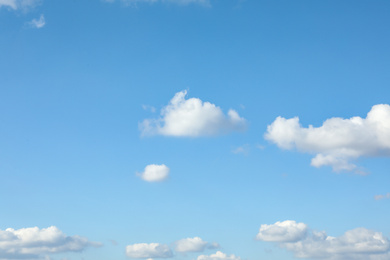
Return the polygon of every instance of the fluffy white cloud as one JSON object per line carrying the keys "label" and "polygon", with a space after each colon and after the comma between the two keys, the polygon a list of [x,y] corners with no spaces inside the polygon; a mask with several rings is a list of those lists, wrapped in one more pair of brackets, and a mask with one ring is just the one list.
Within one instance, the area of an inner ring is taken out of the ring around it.
{"label": "fluffy white cloud", "polygon": [[131,258],[169,258],[173,256],[173,254],[171,250],[168,246],[164,244],[154,243],[146,244],[148,243],[137,243],[139,244],[128,245],[126,248],[126,255]]}
{"label": "fluffy white cloud", "polygon": [[197,260],[241,260],[241,258],[234,255],[235,254],[230,255],[230,256],[226,254],[221,252],[222,251],[218,251],[214,254],[208,255],[201,255],[197,257]]}
{"label": "fluffy white cloud", "polygon": [[0,230],[0,259],[34,259],[43,257],[53,253],[70,252],[76,252],[81,251],[90,246],[97,247],[102,245],[99,243],[91,242],[86,238],[78,236],[68,236],[63,233],[55,226],[51,226],[51,227],[40,229],[38,227],[24,228],[16,230],[11,228],[4,230]]}
{"label": "fluffy white cloud", "polygon": [[[270,236],[258,237],[257,238],[264,241],[271,241],[278,242],[279,246],[283,247],[290,251],[294,252],[295,256],[301,258],[305,258],[335,260],[346,260],[350,259],[359,260],[367,259],[372,260],[390,260],[390,243],[388,239],[382,235],[382,233],[362,228],[357,228],[346,232],[342,236],[336,237],[329,236],[323,231],[319,232],[317,231],[305,232],[305,235],[296,236],[294,240],[284,240],[280,235],[276,234],[275,237]],[[284,222],[276,222],[280,224]],[[306,225],[302,223],[306,229]],[[269,227],[273,225],[265,225]]]}
{"label": "fluffy white cloud", "polygon": [[256,237],[259,240],[277,242],[292,242],[297,241],[301,239],[306,235],[307,229],[307,225],[303,223],[299,223],[289,220],[281,222],[277,222],[269,225],[266,224],[262,224]]}
{"label": "fluffy white cloud", "polygon": [[[168,3],[172,3],[182,5],[194,4],[198,4],[208,6],[210,5],[210,1],[208,0],[119,0],[123,3],[129,5],[134,5],[138,3],[155,3],[159,2]],[[111,3],[116,1],[114,0],[105,0],[103,1]]]}
{"label": "fluffy white cloud", "polygon": [[31,8],[41,3],[43,1],[41,0],[0,0],[0,8],[4,6],[10,8],[14,10],[20,9],[25,10],[29,8]]}
{"label": "fluffy white cloud", "polygon": [[34,19],[30,22],[28,23],[34,28],[39,28],[37,29],[44,27],[46,22],[45,21],[44,15],[42,14],[39,19]]}
{"label": "fluffy white cloud", "polygon": [[160,165],[152,164],[151,165],[147,165],[142,173],[138,173],[139,176],[144,180],[150,182],[159,182],[164,180],[168,178],[170,169],[165,165],[164,164]]}
{"label": "fluffy white cloud", "polygon": [[332,166],[334,171],[338,171],[345,170],[350,171],[356,169],[356,165],[349,162],[363,156],[369,157],[380,156],[390,156],[390,106],[386,104],[380,104],[372,107],[366,118],[357,117],[353,117],[349,119],[335,118],[331,118],[325,121],[322,126],[318,127],[309,126],[307,129],[300,125],[298,117],[287,119],[279,116],[272,124],[268,126],[265,138],[274,143],[279,147],[283,149],[291,149],[296,148],[298,151],[312,153],[317,155],[311,160],[311,165],[316,167],[327,166]]}
{"label": "fluffy white cloud", "polygon": [[162,109],[160,118],[156,119],[146,119],[139,125],[143,135],[159,135],[188,137],[209,136],[221,134],[233,131],[239,131],[245,129],[246,125],[246,120],[240,117],[238,113],[234,110],[230,109],[226,116],[219,107],[208,102],[204,102],[197,98],[185,99],[188,91],[182,91],[177,93],[176,93],[167,106]]}
{"label": "fluffy white cloud", "polygon": [[375,195],[374,198],[375,200],[390,199],[390,193],[388,193],[384,195]]}
{"label": "fluffy white cloud", "polygon": [[192,238],[187,238],[179,240],[175,242],[175,251],[180,252],[201,252],[205,250],[207,248],[211,249],[220,247],[218,243],[210,243],[206,241],[204,241],[199,237],[196,237]]}

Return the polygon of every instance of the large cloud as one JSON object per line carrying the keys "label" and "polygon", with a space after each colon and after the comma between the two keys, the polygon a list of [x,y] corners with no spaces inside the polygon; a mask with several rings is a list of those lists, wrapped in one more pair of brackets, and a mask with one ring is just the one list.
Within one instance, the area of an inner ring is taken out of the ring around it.
{"label": "large cloud", "polygon": [[16,10],[20,9],[25,10],[29,8],[31,8],[41,3],[43,1],[41,0],[0,0],[0,7],[5,7],[10,8],[14,10]]}
{"label": "large cloud", "polygon": [[68,236],[63,233],[55,226],[51,226],[51,227],[40,229],[38,227],[24,228],[16,230],[11,228],[4,230],[0,230],[0,259],[35,259],[43,257],[49,254],[65,252],[79,252],[90,246],[97,247],[102,245],[99,243],[91,242],[86,238],[78,236]]}
{"label": "large cloud", "polygon": [[268,126],[265,138],[274,143],[282,149],[291,149],[296,148],[298,151],[312,153],[317,155],[311,160],[311,165],[316,167],[327,166],[332,166],[334,171],[338,171],[345,170],[350,171],[356,169],[356,165],[352,164],[350,161],[363,156],[367,157],[382,156],[390,156],[390,106],[386,104],[380,104],[372,107],[366,118],[357,117],[353,117],[349,119],[335,118],[331,118],[325,121],[322,126],[318,127],[309,126],[307,129],[300,125],[298,117],[287,119],[279,116],[272,124]]}
{"label": "large cloud", "polygon": [[[358,228],[345,232],[342,236],[336,237],[329,236],[323,231],[320,232],[316,231],[306,232],[304,236],[298,236],[293,240],[288,241],[281,238],[280,233],[289,233],[290,225],[285,225],[285,232],[281,231],[272,238],[272,234],[266,237],[258,236],[257,238],[264,241],[273,241],[278,243],[282,247],[290,251],[294,252],[295,256],[301,258],[321,259],[332,260],[347,260],[351,259],[358,260],[390,260],[390,243],[388,239],[382,235],[382,233],[362,228]],[[282,225],[276,225],[279,229]],[[274,225],[265,225],[269,227]],[[276,222],[280,224],[284,222]]]}
{"label": "large cloud", "polygon": [[159,182],[164,180],[168,178],[170,169],[165,165],[164,164],[160,165],[152,164],[151,165],[147,165],[142,173],[138,173],[139,176],[144,180],[150,182]]}
{"label": "large cloud", "polygon": [[234,255],[235,254],[230,255],[230,256],[220,251],[218,251],[214,254],[208,255],[201,255],[197,257],[197,260],[241,260],[241,258]]}
{"label": "large cloud", "polygon": [[211,249],[220,247],[217,243],[210,243],[206,241],[204,241],[199,237],[195,237],[193,238],[187,238],[179,240],[175,242],[175,251],[180,252],[201,252],[205,250],[207,248]]}
{"label": "large cloud", "polygon": [[126,248],[126,255],[131,258],[168,258],[173,257],[173,254],[171,250],[168,246],[164,244],[154,243],[146,244],[148,243],[136,243],[138,244],[128,245]]}
{"label": "large cloud", "polygon": [[298,223],[294,221],[288,220],[281,222],[277,222],[274,224],[269,225],[265,224],[261,225],[259,232],[256,237],[259,240],[277,242],[292,242],[297,241],[301,239],[306,235],[307,229],[307,225],[303,223]]}
{"label": "large cloud", "polygon": [[146,119],[139,125],[143,135],[156,135],[197,137],[198,136],[209,136],[227,133],[233,131],[240,131],[246,128],[246,120],[240,117],[238,113],[234,110],[230,109],[226,116],[219,107],[208,102],[204,102],[197,98],[185,99],[187,92],[185,91],[180,92],[176,93],[167,106],[162,109],[160,118],[156,119]]}

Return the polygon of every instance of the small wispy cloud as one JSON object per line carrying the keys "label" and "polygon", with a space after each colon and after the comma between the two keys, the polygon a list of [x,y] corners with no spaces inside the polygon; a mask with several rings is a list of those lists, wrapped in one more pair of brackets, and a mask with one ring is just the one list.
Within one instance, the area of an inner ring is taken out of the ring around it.
{"label": "small wispy cloud", "polygon": [[374,198],[375,200],[390,199],[390,193],[386,193],[388,194],[380,195],[375,195]]}
{"label": "small wispy cloud", "polygon": [[149,111],[153,113],[157,112],[156,111],[156,108],[152,106],[148,105],[142,105],[142,107],[145,111]]}
{"label": "small wispy cloud", "polygon": [[237,147],[232,150],[232,153],[237,154],[241,154],[248,155],[250,150],[250,146],[248,144],[244,144],[244,145]]}
{"label": "small wispy cloud", "polygon": [[42,13],[39,19],[34,19],[28,23],[32,28],[36,28],[39,29],[45,26],[46,22],[45,21],[44,15]]}
{"label": "small wispy cloud", "polygon": [[12,10],[18,10],[27,11],[32,8],[42,3],[42,0],[0,0],[0,8],[3,7],[5,7]]}

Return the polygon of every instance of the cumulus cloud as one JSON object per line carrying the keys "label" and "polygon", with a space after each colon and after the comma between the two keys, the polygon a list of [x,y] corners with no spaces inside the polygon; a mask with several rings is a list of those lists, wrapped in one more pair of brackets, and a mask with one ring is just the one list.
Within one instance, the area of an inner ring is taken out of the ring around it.
{"label": "cumulus cloud", "polygon": [[[294,239],[284,240],[280,234],[289,233],[290,224],[283,227],[279,224],[277,226],[279,230],[276,232],[272,232],[266,236],[257,236],[258,240],[277,242],[279,246],[293,252],[297,258],[325,259],[328,260],[349,260],[347,259],[362,260],[386,260],[390,259],[390,242],[382,233],[362,228],[358,228],[347,231],[341,236],[337,237],[328,236],[324,231],[319,232],[314,230],[303,233],[298,231],[299,235],[294,237]],[[307,228],[305,224],[301,223],[305,228]],[[276,222],[280,224],[285,222]],[[264,225],[268,227],[273,225]],[[297,223],[294,221],[293,226]]]}
{"label": "cumulus cloud", "polygon": [[211,249],[218,248],[220,244],[213,242],[215,243],[210,243],[206,241],[204,241],[199,237],[196,237],[192,238],[187,238],[179,240],[175,242],[175,251],[180,252],[201,252],[205,250],[206,248]]}
{"label": "cumulus cloud", "polygon": [[[180,5],[197,4],[208,6],[210,5],[210,1],[208,0],[119,0],[123,3],[127,5],[135,5],[139,3],[149,3],[149,4],[161,2],[164,3],[171,3]],[[112,3],[116,1],[114,0],[104,0],[104,2],[107,2]]]}
{"label": "cumulus cloud", "polygon": [[164,164],[160,165],[152,164],[151,165],[147,165],[142,173],[137,173],[137,175],[141,177],[144,180],[150,182],[159,182],[164,180],[168,178],[170,169],[165,165]]}
{"label": "cumulus cloud", "polygon": [[375,195],[374,198],[375,200],[390,199],[390,193],[388,193],[384,195]]}
{"label": "cumulus cloud", "polygon": [[265,241],[280,242],[292,242],[297,241],[301,239],[306,235],[307,229],[307,225],[303,223],[298,223],[291,220],[281,222],[277,222],[269,225],[265,224],[261,225],[259,232],[256,237],[256,239]]}
{"label": "cumulus cloud", "polygon": [[173,257],[173,254],[171,250],[168,246],[164,244],[154,243],[146,244],[148,243],[137,243],[139,244],[128,245],[126,248],[126,255],[131,258],[147,258],[145,259],[154,258],[168,258]]}
{"label": "cumulus cloud", "polygon": [[390,156],[390,106],[386,104],[380,104],[372,107],[366,118],[357,117],[353,117],[349,119],[337,118],[332,118],[328,119],[319,127],[314,127],[310,125],[306,129],[300,125],[298,117],[287,119],[279,116],[272,124],[268,126],[265,138],[283,149],[291,149],[295,148],[299,151],[315,154],[315,157],[311,160],[311,165],[316,167],[327,166],[331,166],[335,172],[344,170],[349,171],[355,170],[359,172],[356,166],[350,162],[360,157],[369,157]]}
{"label": "cumulus cloud", "polygon": [[182,137],[187,137],[210,136],[226,133],[233,131],[240,131],[245,129],[246,125],[246,120],[240,117],[238,113],[234,110],[230,109],[226,115],[222,112],[221,108],[208,102],[204,102],[197,98],[186,99],[187,91],[182,91],[175,94],[175,95],[170,101],[168,105],[161,110],[161,117],[157,119],[146,119],[139,125],[143,135],[160,135]]}
{"label": "cumulus cloud", "polygon": [[241,258],[234,255],[235,254],[230,255],[230,256],[220,251],[218,251],[214,254],[208,255],[201,255],[197,257],[197,260],[241,260]]}
{"label": "cumulus cloud", "polygon": [[15,10],[21,9],[22,10],[26,10],[34,7],[42,2],[42,0],[0,0],[0,8],[3,7],[9,8]]}
{"label": "cumulus cloud", "polygon": [[44,27],[46,23],[45,20],[44,15],[42,14],[39,19],[34,19],[30,22],[29,23],[30,26],[34,28],[39,28],[37,29]]}
{"label": "cumulus cloud", "polygon": [[0,259],[36,259],[44,257],[48,258],[49,254],[65,252],[79,252],[90,246],[97,247],[102,245],[99,243],[91,242],[86,238],[75,235],[76,236],[67,236],[55,226],[51,226],[51,227],[40,229],[38,227],[24,228],[16,230],[11,228],[4,230],[0,230]]}

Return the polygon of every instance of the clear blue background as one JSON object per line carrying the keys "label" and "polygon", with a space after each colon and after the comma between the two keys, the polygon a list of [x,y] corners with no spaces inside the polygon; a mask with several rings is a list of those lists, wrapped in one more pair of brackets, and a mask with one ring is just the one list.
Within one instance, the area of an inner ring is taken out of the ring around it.
{"label": "clear blue background", "polygon": [[[299,1],[211,0],[211,7],[193,4],[184,6],[160,3],[126,7],[118,2],[112,4],[99,1],[47,1],[28,12],[0,9],[0,229],[55,225],[68,235],[77,234],[105,244],[103,248],[89,249],[80,254],[65,254],[68,258],[90,260],[125,259],[125,245],[146,242],[170,243],[181,238],[199,236],[207,241],[220,243],[223,252],[240,256],[244,259],[293,259],[293,255],[268,243],[254,240],[260,225],[289,219],[307,223],[312,229],[323,230],[334,237],[358,226],[376,230],[390,238],[390,200],[374,201],[373,196],[390,192],[390,166],[388,158],[366,158],[356,162],[372,173],[366,177],[348,173],[336,174],[328,167],[318,169],[310,166],[311,155],[280,150],[263,139],[266,128],[277,116],[290,117],[299,116],[302,124],[318,126],[329,117],[364,117],[373,105],[390,102],[390,2],[385,0]],[[141,137],[137,123],[159,115],[142,109],[142,105],[155,106],[158,112],[178,91],[189,89],[189,95],[215,104],[225,111],[232,107],[250,123],[247,131],[218,137],[186,138],[160,137]],[[146,183],[135,175],[150,163],[165,164],[172,170],[169,180],[162,183]],[[47,24],[41,29],[29,28],[25,23],[44,14]],[[251,148],[247,155],[231,153],[233,149],[246,144]],[[189,254],[176,259],[194,259],[199,254]],[[119,245],[110,244],[114,239]]]}

